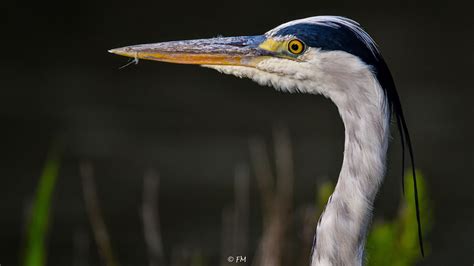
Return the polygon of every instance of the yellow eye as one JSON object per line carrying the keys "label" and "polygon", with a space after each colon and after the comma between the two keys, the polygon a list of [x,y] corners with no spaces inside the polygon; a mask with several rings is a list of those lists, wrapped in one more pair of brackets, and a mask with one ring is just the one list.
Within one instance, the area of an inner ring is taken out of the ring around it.
{"label": "yellow eye", "polygon": [[303,42],[297,39],[292,39],[288,44],[288,50],[292,53],[297,55],[302,53],[303,52],[305,47],[303,43]]}

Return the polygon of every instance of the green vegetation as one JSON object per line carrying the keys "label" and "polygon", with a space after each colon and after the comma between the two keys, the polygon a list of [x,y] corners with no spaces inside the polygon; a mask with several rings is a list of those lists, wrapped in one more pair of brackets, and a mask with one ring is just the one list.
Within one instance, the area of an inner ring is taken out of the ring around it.
{"label": "green vegetation", "polygon": [[[422,258],[420,252],[418,241],[418,235],[414,199],[412,176],[410,171],[405,177],[406,190],[400,206],[398,214],[393,221],[375,222],[369,235],[367,244],[368,266],[383,265],[401,266],[414,265]],[[432,218],[432,208],[424,179],[421,173],[417,171],[417,176],[420,205],[420,210],[422,217],[422,229],[425,237],[430,230]],[[425,250],[425,257],[427,253],[430,250]],[[427,244],[425,239],[424,243]]]}
{"label": "green vegetation", "polygon": [[46,265],[46,248],[45,241],[48,231],[49,217],[51,206],[51,200],[59,170],[60,162],[60,157],[57,149],[53,149],[49,154],[40,178],[33,204],[31,210],[27,230],[27,237],[23,259],[23,264],[26,266],[39,266]]}

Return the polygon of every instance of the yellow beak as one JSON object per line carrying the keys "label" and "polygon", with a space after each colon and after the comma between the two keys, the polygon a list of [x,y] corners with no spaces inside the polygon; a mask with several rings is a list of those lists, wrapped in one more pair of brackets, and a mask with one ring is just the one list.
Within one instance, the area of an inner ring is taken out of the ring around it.
{"label": "yellow beak", "polygon": [[205,39],[167,42],[137,45],[108,50],[111,53],[132,58],[182,64],[216,65],[254,66],[262,58],[272,55],[274,53],[260,48],[259,45],[265,40],[265,36],[262,35],[258,36],[248,36]]}

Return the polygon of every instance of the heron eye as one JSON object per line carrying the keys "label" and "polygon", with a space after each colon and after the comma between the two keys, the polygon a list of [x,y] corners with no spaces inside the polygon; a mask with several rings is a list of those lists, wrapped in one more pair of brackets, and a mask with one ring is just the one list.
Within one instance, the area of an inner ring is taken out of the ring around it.
{"label": "heron eye", "polygon": [[305,47],[304,46],[303,42],[297,39],[293,39],[295,40],[291,40],[288,44],[288,50],[292,53],[297,55],[302,53],[303,52]]}

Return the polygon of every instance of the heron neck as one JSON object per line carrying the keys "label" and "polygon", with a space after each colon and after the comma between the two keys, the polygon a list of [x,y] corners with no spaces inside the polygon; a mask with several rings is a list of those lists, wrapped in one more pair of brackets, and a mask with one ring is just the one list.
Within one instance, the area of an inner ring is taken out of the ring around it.
{"label": "heron neck", "polygon": [[372,86],[368,88],[350,88],[357,93],[346,98],[329,97],[336,103],[345,127],[345,136],[344,157],[342,167],[336,187],[325,208],[318,223],[313,249],[312,266],[321,265],[362,265],[367,231],[371,218],[374,199],[384,176],[389,126],[389,115],[384,100],[382,91]]}

